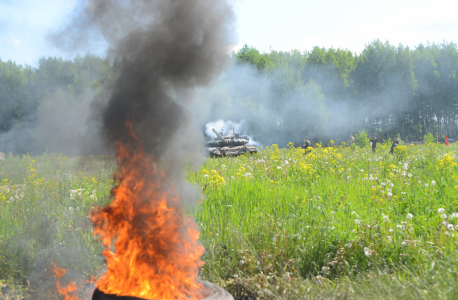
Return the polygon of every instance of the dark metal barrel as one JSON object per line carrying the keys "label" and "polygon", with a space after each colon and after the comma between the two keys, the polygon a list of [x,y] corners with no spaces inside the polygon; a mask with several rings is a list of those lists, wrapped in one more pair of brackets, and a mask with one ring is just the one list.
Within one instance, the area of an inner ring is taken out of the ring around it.
{"label": "dark metal barrel", "polygon": [[216,131],[213,127],[212,130],[223,143],[224,145],[225,143],[225,145],[229,143]]}
{"label": "dark metal barrel", "polygon": [[[204,298],[200,300],[234,300],[234,298],[225,290],[215,285],[208,282],[203,281],[204,286],[210,291],[210,295]],[[135,297],[125,296],[119,296],[106,294],[97,289],[93,292],[92,300],[148,300],[144,299]]]}

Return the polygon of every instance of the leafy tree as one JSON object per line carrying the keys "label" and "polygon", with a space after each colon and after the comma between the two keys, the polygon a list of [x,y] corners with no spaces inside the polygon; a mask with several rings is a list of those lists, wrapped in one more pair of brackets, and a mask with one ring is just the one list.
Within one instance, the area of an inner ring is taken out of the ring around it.
{"label": "leafy tree", "polygon": [[5,131],[9,130],[16,123],[23,121],[26,113],[28,110],[27,103],[27,99],[29,95],[29,91],[28,88],[29,82],[33,80],[34,76],[32,69],[28,66],[17,65],[11,61],[3,62],[0,59],[0,130]]}

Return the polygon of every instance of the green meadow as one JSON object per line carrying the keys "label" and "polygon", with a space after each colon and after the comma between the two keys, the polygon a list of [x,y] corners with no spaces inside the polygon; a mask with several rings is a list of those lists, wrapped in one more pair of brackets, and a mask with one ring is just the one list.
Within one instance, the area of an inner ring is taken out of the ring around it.
{"label": "green meadow", "polygon": [[[194,215],[201,232],[200,239],[206,249],[203,259],[205,263],[200,273],[201,278],[224,287],[237,298],[254,299],[458,299],[458,192],[457,146],[432,143],[420,146],[404,145],[397,147],[393,155],[389,154],[390,143],[380,144],[374,154],[369,147],[353,149],[329,141],[329,148],[318,145],[306,153],[290,144],[289,148],[279,149],[275,144],[254,155],[209,159],[198,169],[188,166],[185,171],[188,180],[202,191],[203,197],[188,212]],[[94,240],[90,221],[86,217],[92,206],[108,204],[115,162],[112,157],[81,157],[73,158],[47,154],[38,157],[8,155],[0,164],[0,276],[2,296],[10,298],[59,299],[52,276],[48,269],[53,261],[69,271],[68,278],[84,279],[103,270],[100,243]],[[81,292],[88,297],[93,286],[81,280]]]}

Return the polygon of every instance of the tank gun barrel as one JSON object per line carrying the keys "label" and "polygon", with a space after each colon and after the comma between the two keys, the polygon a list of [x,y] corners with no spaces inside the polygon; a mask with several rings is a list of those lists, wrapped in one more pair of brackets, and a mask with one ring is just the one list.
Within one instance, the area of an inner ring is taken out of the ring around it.
{"label": "tank gun barrel", "polygon": [[213,128],[212,129],[212,130],[217,136],[224,144],[228,144],[226,140]]}

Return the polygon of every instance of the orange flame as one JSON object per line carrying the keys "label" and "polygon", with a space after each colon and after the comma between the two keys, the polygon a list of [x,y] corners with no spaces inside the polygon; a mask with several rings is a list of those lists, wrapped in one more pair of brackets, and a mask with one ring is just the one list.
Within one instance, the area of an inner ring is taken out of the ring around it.
{"label": "orange flame", "polygon": [[82,300],[75,295],[76,293],[77,287],[75,283],[76,282],[70,282],[66,287],[62,287],[60,284],[60,280],[62,276],[66,273],[66,270],[59,267],[60,266],[54,265],[54,269],[52,271],[54,276],[57,277],[56,287],[57,287],[59,293],[65,296],[64,300]]}
{"label": "orange flame", "polygon": [[94,235],[99,235],[105,248],[102,252],[107,262],[107,271],[96,284],[99,290],[107,294],[115,294],[119,296],[131,296],[149,299],[198,299],[203,297],[206,289],[197,279],[198,270],[204,263],[200,260],[205,248],[198,244],[199,232],[195,223],[191,217],[187,216],[175,190],[162,173],[158,171],[154,162],[144,151],[142,143],[132,130],[132,124],[128,122],[131,138],[135,141],[128,145],[121,142],[115,143],[119,168],[114,177],[119,183],[111,192],[114,199],[107,207],[97,209],[91,216],[94,226]]}

